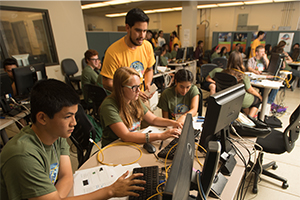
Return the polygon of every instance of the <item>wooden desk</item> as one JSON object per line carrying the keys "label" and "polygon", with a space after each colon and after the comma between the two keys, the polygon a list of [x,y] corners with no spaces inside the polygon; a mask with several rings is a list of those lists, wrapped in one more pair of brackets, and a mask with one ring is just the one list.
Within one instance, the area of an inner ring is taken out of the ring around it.
{"label": "wooden desk", "polygon": [[[107,163],[119,164],[123,164],[135,161],[140,155],[139,151],[133,147],[127,146],[117,146],[109,148],[104,151],[104,162]],[[236,155],[235,158],[237,160],[237,164],[232,172],[231,176],[225,176],[228,180],[228,181],[222,193],[221,198],[225,200],[233,199],[238,189],[245,170],[244,166],[241,160]],[[143,149],[142,145],[139,145],[141,150],[142,150],[143,154],[141,158],[138,162],[141,166],[151,166],[156,165],[160,167],[164,167],[164,163],[157,160],[155,156],[149,153],[144,149]],[[95,154],[85,163],[79,169],[85,169],[102,165],[97,161],[97,154]],[[158,149],[161,141],[155,141],[151,143],[157,148],[156,153],[160,152]],[[202,171],[202,167],[196,162],[196,159],[194,159],[194,168]],[[246,150],[242,148],[240,149],[244,156],[247,161],[249,157]],[[164,142],[163,147],[165,147],[172,139],[171,137]],[[200,162],[204,163],[204,158],[199,158]],[[73,188],[69,195],[69,196],[73,196]],[[168,160],[167,165],[171,163],[171,160]],[[198,152],[198,156],[204,155]],[[208,199],[213,199],[215,198],[208,197]],[[119,143],[119,140],[115,141]],[[162,158],[161,161],[165,161]]]}
{"label": "wooden desk", "polygon": [[23,111],[21,112],[15,116],[14,117],[10,117],[8,116],[4,119],[0,119],[0,132],[3,143],[4,144],[6,144],[8,141],[9,140],[7,134],[5,130],[5,128],[17,121],[23,118],[29,114],[29,112],[27,111]]}

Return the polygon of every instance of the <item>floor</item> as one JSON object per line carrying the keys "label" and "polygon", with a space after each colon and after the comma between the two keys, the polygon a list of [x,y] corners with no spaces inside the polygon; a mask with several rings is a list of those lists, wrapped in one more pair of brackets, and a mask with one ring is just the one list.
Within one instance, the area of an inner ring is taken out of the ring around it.
{"label": "floor", "polygon": [[[287,153],[280,155],[264,154],[264,163],[275,160],[277,162],[278,168],[273,172],[286,178],[287,178],[289,186],[287,189],[282,189],[280,181],[273,180],[267,177],[262,176],[258,186],[258,193],[253,195],[252,191],[251,182],[245,197],[246,200],[256,199],[257,200],[263,200],[268,199],[277,200],[281,199],[294,200],[299,200],[300,198],[300,157],[300,138],[297,142],[295,147],[291,153]],[[280,117],[279,117],[283,124],[284,129],[288,125],[289,121],[289,116],[299,104],[300,94],[300,88],[297,88],[292,91],[287,89],[284,96],[283,93],[278,93],[278,97],[282,97],[284,105],[288,107],[286,113]],[[76,147],[69,140],[70,147],[71,160],[73,172],[77,170],[77,165],[78,165],[76,153]],[[15,125],[11,125],[6,129],[10,137],[18,133],[18,129]],[[161,112],[157,108],[154,112],[157,116],[161,116]],[[278,98],[275,100],[276,104],[279,100]],[[204,106],[204,114],[206,109]]]}

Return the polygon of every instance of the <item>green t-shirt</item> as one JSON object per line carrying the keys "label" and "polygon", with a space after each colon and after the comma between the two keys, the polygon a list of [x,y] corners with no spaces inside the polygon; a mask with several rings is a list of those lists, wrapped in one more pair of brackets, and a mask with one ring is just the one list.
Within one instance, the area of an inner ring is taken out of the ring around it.
{"label": "green t-shirt", "polygon": [[[252,104],[254,100],[254,96],[251,94],[247,92],[246,91],[243,101],[242,108],[249,108]],[[244,76],[243,81],[245,89],[246,90],[248,90],[251,86],[250,80],[248,76]],[[215,73],[220,72],[224,71],[223,70],[222,68],[216,68],[212,70],[209,74],[212,79],[214,78],[215,74]]]}
{"label": "green t-shirt", "polygon": [[[90,66],[87,65],[83,70],[82,72],[81,79],[82,88],[85,101],[91,103],[93,102],[89,99],[87,99],[87,94],[84,90],[84,87],[82,87],[86,84],[91,84],[95,85],[97,83],[98,75],[101,72],[98,69],[97,72],[93,70]],[[97,73],[98,71],[98,74]]]}
{"label": "green t-shirt", "polygon": [[168,64],[168,59],[164,56],[160,56],[160,65],[163,66],[167,66]]}
{"label": "green t-shirt", "polygon": [[59,168],[59,159],[61,155],[69,155],[69,146],[65,138],[60,138],[54,142],[54,144],[49,146],[43,144],[44,149],[40,141],[30,126],[26,126],[5,145],[1,153],[1,166],[0,164],[1,172],[0,178],[1,188],[1,199],[26,199],[41,196],[56,191],[54,184],[56,182]]}
{"label": "green t-shirt", "polygon": [[194,85],[192,85],[190,89],[185,96],[179,95],[181,94],[176,94],[175,89],[176,86],[170,87],[163,91],[159,100],[158,107],[162,109],[163,111],[167,111],[169,115],[169,119],[173,119],[174,120],[178,119],[181,115],[189,111],[190,109],[190,104],[193,97],[200,94],[198,88]]}
{"label": "green t-shirt", "polygon": [[176,58],[177,54],[177,51],[173,50],[171,53],[171,59]]}
{"label": "green t-shirt", "polygon": [[219,56],[221,55],[215,52],[211,55],[211,60],[213,60],[215,58],[221,57]]}
{"label": "green t-shirt", "polygon": [[[109,96],[101,104],[99,113],[101,126],[103,129],[102,143],[102,147],[103,147],[114,141],[119,138],[111,129],[110,126],[111,125],[115,123],[122,122],[122,120],[119,114],[119,110],[115,99]],[[141,122],[139,121],[135,121],[129,131],[132,132],[140,130],[140,126]],[[144,114],[148,113],[148,108],[142,103],[143,108],[144,110]]]}

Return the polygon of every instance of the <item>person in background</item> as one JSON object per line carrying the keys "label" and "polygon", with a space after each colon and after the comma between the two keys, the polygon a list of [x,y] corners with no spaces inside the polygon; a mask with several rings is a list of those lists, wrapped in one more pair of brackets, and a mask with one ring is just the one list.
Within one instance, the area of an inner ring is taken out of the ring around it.
{"label": "person in background", "polygon": [[15,83],[15,82],[12,70],[13,68],[17,68],[18,66],[17,61],[13,58],[8,58],[3,61],[3,66],[4,70],[8,75],[11,81],[11,85],[13,92],[12,96],[16,96],[17,94]]}
{"label": "person in background", "polygon": [[159,35],[158,38],[158,46],[162,47],[166,42],[165,38],[163,36],[163,32],[161,29],[158,34]]}
{"label": "person in background", "polygon": [[268,67],[269,63],[269,59],[268,59],[266,54],[265,53],[265,48],[262,46],[260,45],[256,47],[255,52],[255,56],[248,59],[247,68],[249,72],[252,72],[256,74],[260,74]]}
{"label": "person in background", "polygon": [[101,66],[101,61],[98,56],[98,52],[96,50],[90,49],[86,51],[84,55],[85,57],[85,61],[87,64],[87,66],[83,69],[81,77],[81,81],[83,92],[84,98],[87,103],[91,103],[93,102],[89,99],[87,99],[87,95],[85,90],[84,92],[84,85],[87,84],[91,84],[95,85],[97,82],[98,76],[100,72]]}
{"label": "person in background", "polygon": [[229,57],[228,52],[227,54],[227,49],[224,45],[224,47],[222,47],[220,53],[220,57],[222,57],[228,59]]}
{"label": "person in background", "polygon": [[160,60],[160,65],[163,66],[167,66],[169,62],[170,60],[171,62],[171,53],[169,53],[169,48],[167,44],[164,44],[161,49]]}
{"label": "person in background", "polygon": [[220,46],[218,45],[214,47],[213,47],[211,51],[211,59],[212,61],[215,57],[216,58],[220,57],[220,54],[219,54],[221,50]]}
{"label": "person in background", "polygon": [[260,45],[261,44],[261,40],[264,38],[265,34],[265,32],[261,31],[259,31],[256,38],[253,42],[251,46],[250,54],[249,55],[249,60],[252,56],[253,58],[256,54],[255,53],[256,47]]}
{"label": "person in background", "polygon": [[[154,115],[144,104],[139,98],[140,86],[140,76],[134,69],[126,67],[121,67],[115,72],[113,80],[113,93],[105,99],[101,105],[99,110],[100,122],[103,129],[102,145],[105,146],[119,138],[125,142],[146,143],[158,140],[163,140],[172,137],[177,137],[181,134],[178,128],[182,128],[182,123],[172,120],[161,118]],[[140,129],[141,120],[144,120],[150,124],[156,126],[172,126],[173,128],[161,133],[150,133],[145,134],[139,131]]]}
{"label": "person in background", "polygon": [[[173,41],[172,39],[172,44],[176,44],[177,43],[180,49],[181,47],[181,42],[177,36],[177,35],[176,31],[174,31],[170,34],[172,34]],[[174,46],[173,45],[171,51],[173,51]]]}
{"label": "person in background", "polygon": [[240,43],[236,43],[235,46],[234,50],[231,52],[232,54],[233,51],[240,52],[241,44]]}
{"label": "person in background", "polygon": [[175,60],[177,55],[177,52],[179,47],[177,43],[173,45],[175,46],[174,47],[172,51],[171,52],[171,59]]}
{"label": "person in background", "polygon": [[254,117],[256,114],[259,106],[262,101],[262,97],[251,85],[250,80],[248,76],[244,74],[245,70],[245,67],[243,66],[243,62],[242,58],[241,53],[234,51],[230,54],[228,61],[226,70],[221,71],[220,68],[216,68],[209,73],[211,78],[213,79],[215,75],[216,71],[217,72],[227,73],[236,77],[239,84],[240,83],[244,83],[245,89],[246,91],[244,99],[242,105],[242,109],[245,114]]}
{"label": "person in background", "polygon": [[155,47],[152,41],[153,34],[151,30],[147,30],[146,36],[146,40],[150,42],[152,44],[153,50]]}
{"label": "person in background", "polygon": [[181,69],[176,72],[175,77],[175,85],[164,90],[159,100],[158,107],[162,109],[162,116],[165,118],[176,120],[179,122],[184,123],[187,112],[191,114],[195,117],[198,111],[199,99],[199,92],[197,86],[193,84],[194,75],[188,70],[184,69]]}
{"label": "person in background", "polygon": [[[292,55],[293,55],[294,51],[297,50],[299,50],[300,48],[300,44],[298,43],[294,43],[296,44],[293,44],[291,51],[289,54],[291,58],[295,61]],[[298,52],[300,51],[296,51]]]}
{"label": "person in background", "polygon": [[276,47],[277,48],[276,52],[278,49],[283,49],[282,53],[286,56],[285,58],[285,62],[288,63],[294,62],[293,61],[293,60],[288,53],[284,51],[285,45],[286,47],[286,42],[283,40],[279,42]]}
{"label": "person in background", "polygon": [[265,46],[265,53],[267,56],[267,57],[271,55],[272,51],[272,45],[268,44],[266,45]]}
{"label": "person in background", "polygon": [[152,82],[153,76],[153,71],[152,67],[155,63],[155,58],[152,46],[146,39],[145,41],[146,33],[148,28],[149,18],[142,10],[138,8],[134,8],[128,12],[125,19],[127,35],[126,35],[111,45],[107,50],[105,54],[104,62],[101,70],[102,80],[103,87],[107,90],[112,91],[113,89],[113,76],[115,72],[118,68],[126,66],[127,67],[134,68],[140,75],[140,82],[143,83],[144,81],[144,88],[139,93],[143,101],[146,102],[152,96],[147,94],[143,91],[150,90],[150,86]]}
{"label": "person in background", "polygon": [[300,48],[297,48],[293,50],[291,57],[294,62],[299,61],[300,61]]}
{"label": "person in background", "polygon": [[153,32],[152,39],[151,38],[152,43],[154,46],[155,49],[158,45],[158,34],[155,30],[155,32]]}
{"label": "person in background", "polygon": [[[30,95],[31,115],[33,124],[25,127],[4,146],[1,153],[1,162],[0,166],[1,172],[0,176],[1,190],[0,194],[1,199],[33,199],[38,200],[53,199],[57,200],[64,199],[75,199],[72,197],[67,197],[73,185],[73,176],[69,152],[69,146],[66,139],[70,136],[76,125],[75,115],[78,109],[80,98],[71,87],[60,81],[52,79],[38,81],[33,88]],[[138,196],[133,190],[144,190],[135,184],[145,184],[145,181],[133,179],[143,174],[134,174],[128,178],[124,178],[130,173],[127,170],[116,182],[109,186],[99,189],[94,192],[87,194],[74,197],[78,200],[93,199],[108,199],[113,197]]]}
{"label": "person in background", "polygon": [[202,57],[203,59],[204,49],[203,51],[204,42],[201,40],[199,40],[197,44],[196,50],[195,50],[194,54],[194,58],[197,59],[198,59],[197,64],[198,68],[199,67],[203,64]]}

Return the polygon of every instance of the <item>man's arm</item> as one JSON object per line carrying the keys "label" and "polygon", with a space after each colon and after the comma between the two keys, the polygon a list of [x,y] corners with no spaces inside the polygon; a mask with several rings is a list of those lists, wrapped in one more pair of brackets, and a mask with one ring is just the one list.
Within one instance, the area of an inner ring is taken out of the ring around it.
{"label": "man's arm", "polygon": [[60,162],[58,175],[58,179],[55,185],[56,188],[61,198],[65,198],[69,193],[73,185],[73,180],[72,169],[70,159],[68,155],[61,155],[60,158]]}
{"label": "man's arm", "polygon": [[150,90],[151,82],[152,84],[153,74],[153,68],[151,67],[152,68],[147,68],[144,74],[145,90]]}
{"label": "man's arm", "polygon": [[103,87],[107,90],[112,91],[113,89],[113,79],[108,78],[104,76],[102,76],[102,81]]}

